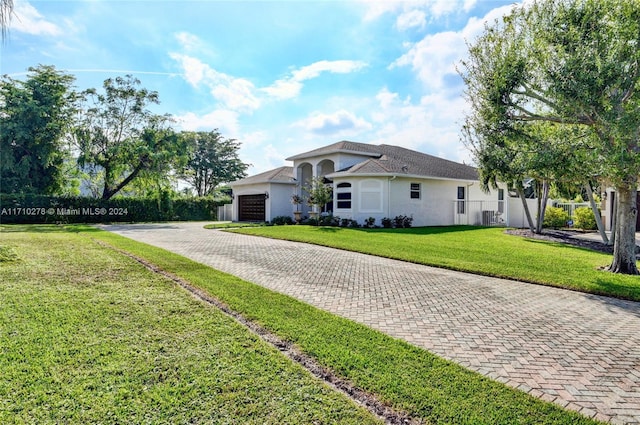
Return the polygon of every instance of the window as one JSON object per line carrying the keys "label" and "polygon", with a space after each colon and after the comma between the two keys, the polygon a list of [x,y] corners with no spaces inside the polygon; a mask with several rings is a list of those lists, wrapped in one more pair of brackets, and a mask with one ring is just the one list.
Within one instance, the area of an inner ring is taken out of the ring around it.
{"label": "window", "polygon": [[463,186],[458,186],[457,189],[457,213],[460,214],[464,214],[465,212],[465,187]]}
{"label": "window", "polygon": [[504,189],[498,189],[498,212],[503,213],[504,213]]}
{"label": "window", "polygon": [[410,186],[410,198],[413,199],[420,199],[421,197],[421,184],[419,183],[411,183]]}
{"label": "window", "polygon": [[336,186],[336,190],[337,208],[340,209],[351,209],[352,205],[351,199],[352,199],[351,187],[351,183],[340,183]]}

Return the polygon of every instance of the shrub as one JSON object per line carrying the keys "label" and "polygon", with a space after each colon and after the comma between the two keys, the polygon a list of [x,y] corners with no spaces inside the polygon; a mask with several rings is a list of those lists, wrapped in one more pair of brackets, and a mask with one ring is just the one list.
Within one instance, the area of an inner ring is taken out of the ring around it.
{"label": "shrub", "polygon": [[272,224],[277,225],[293,225],[294,223],[293,219],[289,216],[275,216],[271,221]]}
{"label": "shrub", "polygon": [[569,219],[569,215],[564,209],[557,207],[547,207],[546,209],[545,216],[543,222],[543,227],[552,228],[558,228],[565,227]]}
{"label": "shrub", "polygon": [[381,221],[382,226],[385,228],[389,228],[393,227],[393,223],[392,219],[388,218],[389,217],[384,217]]}
{"label": "shrub", "polygon": [[351,219],[349,222],[348,227],[353,228],[359,228],[360,226],[356,220]]}
{"label": "shrub", "polygon": [[326,215],[320,216],[319,221],[319,225],[324,226],[338,226],[340,222],[340,218],[329,214],[330,215]]}
{"label": "shrub", "polygon": [[303,218],[302,223],[303,224],[314,226],[316,226],[320,223],[319,222],[317,218],[308,217],[304,217],[306,218]]}
{"label": "shrub", "polygon": [[413,217],[401,215],[397,216],[393,219],[393,221],[394,227],[399,228],[407,228],[411,227],[413,219]]}
{"label": "shrub", "polygon": [[0,194],[0,222],[5,223],[29,224],[42,223],[59,223],[142,222],[178,220],[215,220],[217,215],[217,206],[223,205],[224,201],[216,201],[211,198],[179,198],[173,199],[167,196],[156,198],[115,197],[107,201],[88,197],[61,197],[32,194]]}
{"label": "shrub", "polygon": [[595,230],[597,227],[595,217],[591,208],[583,207],[577,208],[574,212],[574,226],[581,229],[586,230]]}
{"label": "shrub", "polygon": [[347,219],[345,218],[340,220],[340,227],[358,228],[361,226],[356,222],[358,221],[351,219]]}
{"label": "shrub", "polygon": [[373,217],[370,217],[365,220],[365,227],[370,228],[376,227],[375,226],[375,220],[377,220]]}

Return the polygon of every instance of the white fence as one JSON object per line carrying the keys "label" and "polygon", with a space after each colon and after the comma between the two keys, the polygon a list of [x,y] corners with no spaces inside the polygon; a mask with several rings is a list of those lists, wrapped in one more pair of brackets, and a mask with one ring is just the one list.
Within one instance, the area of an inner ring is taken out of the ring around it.
{"label": "white fence", "polygon": [[552,202],[552,206],[556,207],[561,208],[566,212],[571,219],[573,219],[575,210],[579,208],[585,207],[590,208],[590,204],[585,202],[586,203],[578,203],[574,202],[566,203]]}
{"label": "white fence", "polygon": [[233,204],[226,204],[218,207],[217,212],[217,220],[220,221],[232,221],[233,208]]}
{"label": "white fence", "polygon": [[503,226],[507,226],[507,221],[505,201],[472,201],[458,200],[453,202],[454,216],[454,224],[461,225]]}

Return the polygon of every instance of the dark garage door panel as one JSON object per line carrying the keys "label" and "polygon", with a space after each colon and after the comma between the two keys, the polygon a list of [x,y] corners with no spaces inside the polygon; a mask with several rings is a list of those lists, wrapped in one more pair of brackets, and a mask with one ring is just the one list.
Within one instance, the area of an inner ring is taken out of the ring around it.
{"label": "dark garage door panel", "polygon": [[239,201],[239,221],[265,221],[265,196],[261,194],[259,195],[243,195],[238,197]]}

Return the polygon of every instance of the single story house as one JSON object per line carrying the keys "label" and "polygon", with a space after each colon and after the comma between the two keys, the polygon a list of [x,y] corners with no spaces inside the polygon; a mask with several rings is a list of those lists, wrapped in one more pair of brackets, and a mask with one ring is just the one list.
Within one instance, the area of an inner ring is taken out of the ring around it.
{"label": "single story house", "polygon": [[[233,193],[232,221],[269,221],[278,216],[293,216],[297,208],[307,217],[313,208],[307,204],[295,205],[291,202],[293,194],[305,198],[305,188],[313,178],[323,177],[326,184],[332,185],[334,199],[324,206],[322,213],[355,220],[362,225],[371,216],[379,226],[383,217],[393,218],[400,215],[413,217],[413,226],[436,226],[460,224],[524,227],[526,224],[520,200],[509,196],[506,185],[499,185],[498,189],[486,193],[480,189],[477,170],[473,167],[401,147],[383,144],[379,145],[343,141],[287,158],[294,166],[285,166],[230,183]],[[532,201],[530,208],[536,208]]]}

